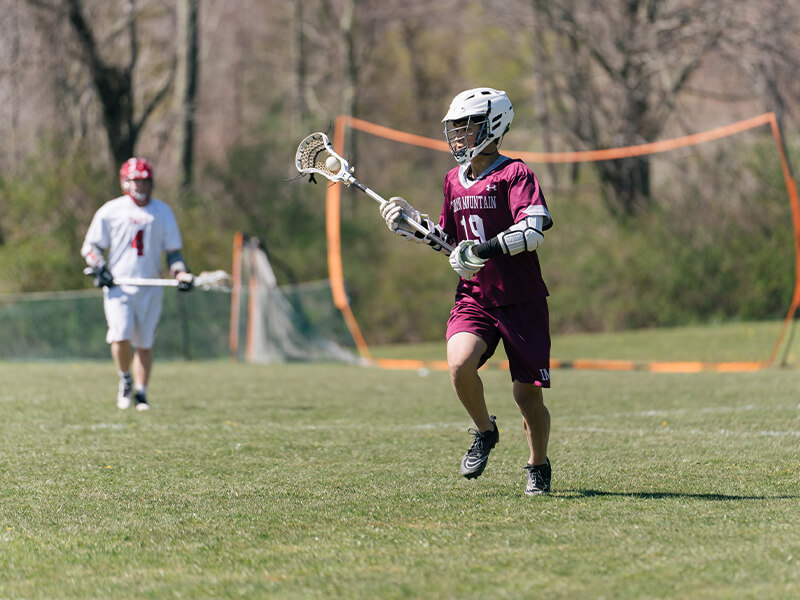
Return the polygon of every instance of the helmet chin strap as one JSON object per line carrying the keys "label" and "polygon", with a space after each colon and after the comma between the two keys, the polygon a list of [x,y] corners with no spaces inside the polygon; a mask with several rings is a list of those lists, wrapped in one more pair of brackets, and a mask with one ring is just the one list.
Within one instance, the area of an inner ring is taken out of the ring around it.
{"label": "helmet chin strap", "polygon": [[[484,156],[493,155],[499,153],[499,149],[503,138],[501,136],[492,142],[496,144],[493,151],[483,151],[479,153],[480,156]],[[487,149],[493,144],[491,143],[486,146]]]}

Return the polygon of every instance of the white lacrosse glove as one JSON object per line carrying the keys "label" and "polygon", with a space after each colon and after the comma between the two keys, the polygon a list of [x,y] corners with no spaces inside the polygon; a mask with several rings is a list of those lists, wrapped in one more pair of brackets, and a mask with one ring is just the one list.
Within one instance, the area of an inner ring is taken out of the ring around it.
{"label": "white lacrosse glove", "polygon": [[194,288],[195,282],[195,276],[189,272],[185,271],[181,271],[176,274],[175,278],[178,282],[177,290],[184,292],[190,291]]}
{"label": "white lacrosse glove", "polygon": [[473,247],[478,243],[473,240],[462,240],[449,256],[449,261],[453,269],[464,279],[470,279],[483,267],[487,260],[480,258],[474,254]]}
{"label": "white lacrosse glove", "polygon": [[405,221],[404,216],[420,224],[423,224],[423,215],[409,204],[406,200],[401,197],[392,197],[389,201],[380,207],[380,213],[390,231],[410,241],[421,242],[425,241],[424,237]]}

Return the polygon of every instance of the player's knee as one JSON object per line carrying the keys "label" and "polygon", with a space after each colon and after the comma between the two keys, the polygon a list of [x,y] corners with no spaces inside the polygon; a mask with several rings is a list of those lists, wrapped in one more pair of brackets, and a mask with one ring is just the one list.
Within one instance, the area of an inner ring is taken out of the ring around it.
{"label": "player's knee", "polygon": [[544,407],[544,400],[541,387],[531,384],[522,384],[515,381],[513,392],[514,399],[518,406],[522,409],[526,407],[539,408]]}
{"label": "player's knee", "polygon": [[452,359],[448,361],[449,366],[450,378],[454,386],[458,386],[462,382],[474,379],[477,374],[477,366],[474,361],[468,360]]}

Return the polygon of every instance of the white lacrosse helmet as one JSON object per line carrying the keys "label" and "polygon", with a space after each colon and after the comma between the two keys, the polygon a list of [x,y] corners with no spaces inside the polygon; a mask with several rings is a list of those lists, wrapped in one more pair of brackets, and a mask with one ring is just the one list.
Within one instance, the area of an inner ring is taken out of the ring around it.
{"label": "white lacrosse helmet", "polygon": [[[507,132],[513,119],[514,113],[511,102],[504,91],[486,87],[479,87],[459,93],[452,101],[447,113],[442,120],[445,125],[444,133],[452,154],[459,165],[464,165],[468,163],[493,141],[498,140]],[[477,125],[481,127],[471,146],[467,139],[467,130]]]}

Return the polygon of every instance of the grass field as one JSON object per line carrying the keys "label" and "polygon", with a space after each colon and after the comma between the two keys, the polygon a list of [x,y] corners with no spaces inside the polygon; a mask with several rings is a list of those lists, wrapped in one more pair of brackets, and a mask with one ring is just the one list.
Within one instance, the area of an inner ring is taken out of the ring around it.
{"label": "grass field", "polygon": [[[556,371],[546,399],[552,414],[553,494],[535,498],[523,496],[525,444],[506,371],[482,372],[491,411],[497,415],[502,437],[482,478],[466,482],[457,469],[469,441],[467,419],[442,372],[419,373],[333,365],[278,365],[259,367],[225,362],[157,363],[150,391],[153,410],[143,414],[114,408],[115,375],[109,363],[0,363],[0,449],[0,598],[460,598],[799,598],[800,587],[800,370],[792,368],[737,374]],[[652,346],[692,345],[674,332],[649,332]],[[555,341],[578,357],[601,339]]]}

